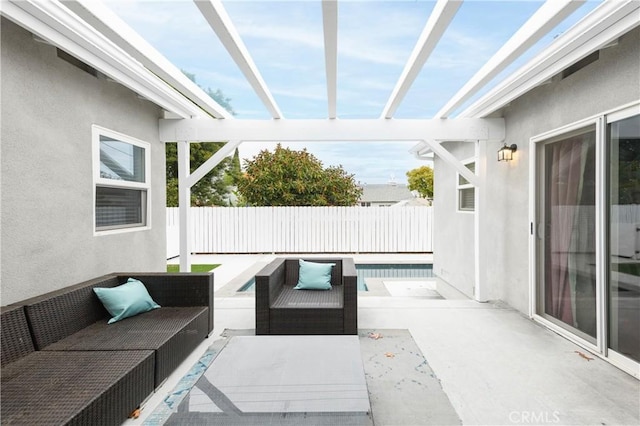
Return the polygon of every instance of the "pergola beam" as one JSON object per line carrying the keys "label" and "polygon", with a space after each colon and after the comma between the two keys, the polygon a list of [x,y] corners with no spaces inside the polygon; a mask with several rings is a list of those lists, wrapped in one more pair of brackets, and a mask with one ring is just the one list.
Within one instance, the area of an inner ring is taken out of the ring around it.
{"label": "pergola beam", "polygon": [[457,12],[462,3],[462,0],[438,0],[412,53],[382,113],[381,118],[392,118],[403,99],[422,69],[422,68]]}
{"label": "pergola beam", "polygon": [[322,0],[323,23],[325,60],[327,87],[328,113],[328,118],[333,119],[337,118],[337,37],[338,15],[338,9],[337,0]]}
{"label": "pergola beam", "polygon": [[180,272],[190,272],[191,268],[191,219],[190,215],[191,199],[191,188],[210,171],[216,166],[238,146],[242,142],[238,141],[228,142],[192,173],[190,173],[190,142],[186,140],[177,141],[178,163],[179,212],[179,216]]}
{"label": "pergola beam", "polygon": [[192,187],[216,166],[236,148],[240,145],[241,141],[229,141],[208,159],[197,169],[186,178],[186,184],[190,187]]}
{"label": "pergola beam", "polygon": [[[422,156],[427,152],[433,152],[441,158],[452,167],[470,183],[476,187],[479,187],[480,183],[477,175],[475,174],[444,147],[441,145],[443,141],[438,141],[425,139],[411,149],[410,152],[420,159],[426,159]],[[472,141],[476,143],[478,141]]]}
{"label": "pergola beam", "polygon": [[195,142],[212,141],[273,141],[277,142],[294,141],[304,142],[351,141],[418,141],[426,139],[438,141],[468,141],[485,140],[502,141],[505,136],[504,118],[478,119],[474,118],[445,120],[425,119],[396,119],[390,120],[378,119],[328,120],[317,119],[299,120],[220,120],[198,118],[187,120],[160,120],[160,139],[165,142],[184,140]]}
{"label": "pergola beam", "polygon": [[273,118],[278,119],[283,118],[282,114],[277,105],[271,93],[250,55],[240,36],[223,6],[221,0],[193,0],[202,14],[240,69]]}
{"label": "pergola beam", "polygon": [[583,4],[586,0],[547,0],[529,19],[480,69],[436,114],[434,118],[446,118],[455,110],[509,65],[546,34]]}
{"label": "pergola beam", "polygon": [[186,97],[205,112],[215,118],[232,118],[231,114],[208,95],[204,91],[188,78],[179,69],[101,2],[96,2],[92,0],[63,0],[62,3],[101,33],[121,49],[134,58]]}

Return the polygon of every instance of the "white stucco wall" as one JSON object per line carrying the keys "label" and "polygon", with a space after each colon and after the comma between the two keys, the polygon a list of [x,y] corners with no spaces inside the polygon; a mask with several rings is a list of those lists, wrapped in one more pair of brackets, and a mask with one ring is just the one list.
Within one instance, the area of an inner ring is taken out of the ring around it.
{"label": "white stucco wall", "polygon": [[[530,153],[529,138],[596,115],[640,99],[640,29],[637,28],[620,39],[618,44],[600,51],[598,60],[564,79],[557,77],[550,83],[539,87],[514,101],[500,113],[506,120],[506,144],[517,144],[518,148],[514,162],[498,163],[496,153],[501,143],[487,143],[487,186],[482,195],[486,208],[483,212],[481,249],[486,260],[482,266],[491,299],[504,301],[524,313],[529,313],[529,169]],[[474,251],[460,250],[460,236],[454,234],[458,228],[467,235],[471,219],[454,213],[446,194],[454,193],[450,186],[455,185],[455,171],[443,166],[442,160],[435,160],[435,224],[437,230],[434,234],[434,270],[437,274],[439,265],[456,266],[465,270],[474,262]],[[450,274],[446,281],[465,292],[470,285],[466,274]]]}
{"label": "white stucco wall", "polygon": [[[55,47],[34,41],[30,33],[4,18],[1,24],[1,228],[1,261],[0,274],[2,306],[113,271],[162,271],[165,267],[165,166],[164,145],[159,142],[158,129],[159,108],[120,85],[91,75],[58,58]],[[151,229],[105,236],[94,236],[93,209],[92,124],[101,126],[151,143]]]}
{"label": "white stucco wall", "polygon": [[[458,194],[457,187],[457,174],[454,168],[436,156],[434,160],[434,198],[433,202],[434,222],[433,232],[434,236],[434,272],[439,278],[452,285],[469,297],[473,297],[475,267],[474,250],[474,214],[470,212],[459,212],[457,205]],[[442,145],[459,160],[465,160],[473,158],[475,154],[475,144],[467,142],[447,142]]]}

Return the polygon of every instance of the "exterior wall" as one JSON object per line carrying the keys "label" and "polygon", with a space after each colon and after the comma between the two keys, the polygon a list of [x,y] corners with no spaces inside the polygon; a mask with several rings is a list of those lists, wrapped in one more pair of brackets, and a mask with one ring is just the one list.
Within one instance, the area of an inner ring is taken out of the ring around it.
{"label": "exterior wall", "polygon": [[[506,124],[506,144],[517,143],[516,162],[497,164],[488,171],[488,181],[492,183],[488,188],[488,209],[492,204],[504,207],[496,209],[500,214],[486,214],[487,227],[492,235],[500,235],[500,228],[505,233],[495,242],[486,242],[484,246],[493,258],[488,261],[487,275],[495,278],[496,287],[492,292],[492,297],[502,299],[519,310],[528,313],[529,293],[529,222],[528,218],[529,184],[530,138],[540,134],[610,110],[640,99],[640,29],[636,29],[620,39],[619,44],[600,51],[600,56],[598,60],[564,79],[558,79],[550,84],[540,87],[512,103],[504,112]],[[497,144],[488,149],[489,153],[500,148]]]}
{"label": "exterior wall", "polygon": [[[434,159],[434,198],[433,202],[434,214],[434,225],[433,229],[434,241],[434,273],[441,279],[450,284],[468,296],[473,297],[475,277],[474,240],[474,214],[470,212],[458,212],[457,207],[457,172],[437,156]],[[442,145],[448,150],[459,160],[465,160],[473,157],[475,153],[474,143],[462,142],[449,142]]]}
{"label": "exterior wall", "polygon": [[[636,28],[620,39],[618,44],[600,51],[598,60],[564,79],[557,77],[549,84],[536,88],[513,102],[502,111],[506,124],[506,143],[518,145],[514,161],[498,164],[496,153],[502,143],[487,143],[486,189],[481,193],[481,202],[484,206],[481,216],[481,248],[484,258],[482,272],[489,289],[489,298],[503,300],[523,313],[529,314],[529,267],[529,213],[529,184],[530,138],[543,133],[602,113],[640,99],[640,29]],[[468,235],[469,218],[452,214],[453,209],[445,194],[454,193],[449,187],[456,174],[443,166],[440,159],[436,163],[436,179],[434,249],[434,271],[439,274],[438,265],[455,265],[466,270],[474,261],[473,251],[460,251],[455,229]],[[445,274],[444,279],[457,288],[463,290],[470,285],[466,274],[451,274],[449,279]]]}
{"label": "exterior wall", "polygon": [[[164,146],[159,141],[158,128],[159,108],[118,84],[95,77],[58,58],[55,47],[35,41],[29,32],[3,18],[1,24],[1,57],[2,63],[1,86],[1,229],[1,304],[5,305],[113,271],[162,271],[165,267],[165,165]],[[93,123],[151,143],[151,229],[110,235],[94,236],[93,209],[92,127]]]}

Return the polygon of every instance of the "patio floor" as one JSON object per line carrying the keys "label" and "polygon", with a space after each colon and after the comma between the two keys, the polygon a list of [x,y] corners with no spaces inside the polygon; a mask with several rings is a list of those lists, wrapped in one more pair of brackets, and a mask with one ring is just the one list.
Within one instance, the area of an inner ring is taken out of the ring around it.
{"label": "patio floor", "polygon": [[[497,425],[506,424],[559,424],[640,425],[640,381],[527,318],[509,307],[498,303],[476,303],[442,287],[447,299],[435,299],[427,297],[401,297],[366,295],[359,297],[359,329],[408,329],[443,388],[463,424]],[[251,256],[195,257],[193,263],[223,263],[215,272],[216,291],[214,332],[182,365],[147,402],[139,419],[126,421],[125,426],[141,424],[225,329],[254,329],[254,298],[250,295],[236,295],[228,288],[238,286],[274,257],[270,256]],[[389,389],[390,400],[394,390]],[[391,256],[384,256],[386,262]]]}

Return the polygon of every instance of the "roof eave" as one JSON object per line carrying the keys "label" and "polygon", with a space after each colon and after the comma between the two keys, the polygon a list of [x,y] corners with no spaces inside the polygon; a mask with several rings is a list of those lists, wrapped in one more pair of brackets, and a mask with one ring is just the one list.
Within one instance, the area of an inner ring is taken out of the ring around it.
{"label": "roof eave", "polygon": [[640,2],[632,0],[625,1],[610,1],[604,2],[554,41],[545,49],[506,79],[460,113],[459,118],[485,118],[499,110],[539,85],[547,81],[574,63],[605,46],[640,25],[638,14],[640,7]]}
{"label": "roof eave", "polygon": [[214,100],[203,90],[134,30],[102,3],[91,0],[62,0],[62,3],[70,9],[86,22],[92,26],[106,38],[143,65],[207,114],[215,118],[224,118],[228,119],[233,117],[228,111]]}
{"label": "roof eave", "polygon": [[29,0],[13,0],[2,3],[2,15],[46,41],[89,65],[108,77],[169,112],[181,118],[191,118],[205,115],[203,110],[113,43],[109,41],[106,37],[59,2],[44,2]]}

